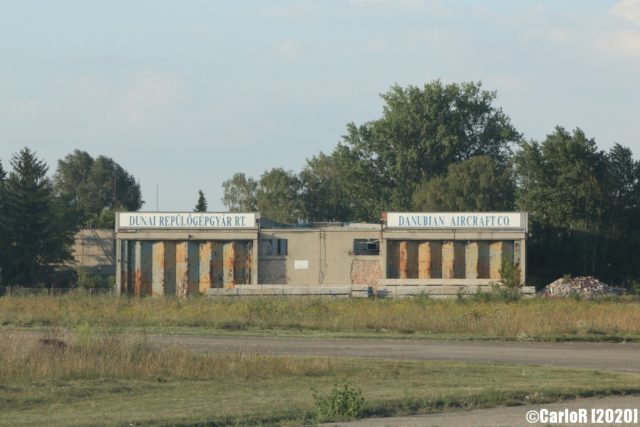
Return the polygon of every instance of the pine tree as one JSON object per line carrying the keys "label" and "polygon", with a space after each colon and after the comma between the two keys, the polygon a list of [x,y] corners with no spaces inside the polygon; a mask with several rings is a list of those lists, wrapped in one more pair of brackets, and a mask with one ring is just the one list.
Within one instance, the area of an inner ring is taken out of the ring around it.
{"label": "pine tree", "polygon": [[5,269],[5,265],[6,255],[8,248],[8,242],[7,237],[5,232],[4,201],[5,200],[4,193],[4,185],[6,174],[0,160],[0,284],[4,283],[3,277],[3,273]]}
{"label": "pine tree", "polygon": [[44,161],[37,159],[35,154],[29,148],[25,148],[11,158],[12,171],[4,182],[4,209],[3,222],[4,240],[8,247],[3,272],[4,283],[28,286],[34,286],[45,281],[48,273],[57,264],[71,259],[70,247],[73,241],[74,225],[69,221],[64,204],[55,198],[51,182],[46,176],[48,168]]}
{"label": "pine tree", "polygon": [[207,210],[208,204],[203,192],[200,190],[198,191],[199,195],[198,200],[196,205],[193,210],[195,211],[193,212],[206,212]]}

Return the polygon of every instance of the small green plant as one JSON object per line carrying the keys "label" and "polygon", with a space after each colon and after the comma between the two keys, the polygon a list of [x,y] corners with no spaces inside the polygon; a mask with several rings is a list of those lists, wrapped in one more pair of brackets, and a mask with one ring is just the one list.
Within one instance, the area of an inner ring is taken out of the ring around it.
{"label": "small green plant", "polygon": [[350,420],[360,418],[365,400],[360,389],[347,380],[340,386],[337,382],[331,391],[326,395],[320,394],[317,390],[313,389],[313,396],[315,403],[316,418],[318,422]]}

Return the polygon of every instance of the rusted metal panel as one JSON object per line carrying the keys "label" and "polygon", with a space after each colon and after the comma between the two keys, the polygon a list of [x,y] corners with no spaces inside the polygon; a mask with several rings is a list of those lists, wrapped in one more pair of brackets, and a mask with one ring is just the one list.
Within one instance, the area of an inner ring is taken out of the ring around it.
{"label": "rusted metal panel", "polygon": [[455,277],[454,272],[454,241],[445,241],[442,245],[442,279],[451,279]]}
{"label": "rusted metal panel", "polygon": [[466,269],[465,274],[465,278],[470,279],[475,279],[479,277],[479,243],[476,241],[469,241],[466,246],[465,261]]}
{"label": "rusted metal panel", "polygon": [[377,286],[378,282],[382,277],[382,270],[378,259],[372,260],[367,260],[354,258],[352,262],[351,273],[351,284],[356,284],[373,286]]}
{"label": "rusted metal panel", "polygon": [[165,294],[165,242],[159,241],[153,243],[152,275],[152,296],[161,296]]}
{"label": "rusted metal panel", "polygon": [[133,271],[133,282],[134,296],[138,297],[142,296],[142,242],[137,240],[134,244],[133,261],[134,266]]}
{"label": "rusted metal panel", "polygon": [[245,275],[246,269],[245,260],[246,262],[246,247],[245,242],[237,241],[235,244],[235,251],[233,273],[234,277],[233,282],[237,285],[244,284],[246,279]]}
{"label": "rusted metal panel", "polygon": [[244,264],[243,273],[243,279],[242,284],[252,284],[253,268],[253,241],[246,241],[244,245],[245,249],[244,259],[240,261]]}
{"label": "rusted metal panel", "polygon": [[164,273],[164,294],[175,296],[176,294],[176,241],[164,241],[164,267],[163,265]]}
{"label": "rusted metal panel", "polygon": [[399,246],[398,241],[394,240],[387,240],[387,278],[399,278]]}
{"label": "rusted metal panel", "polygon": [[212,287],[217,288],[222,288],[224,284],[223,266],[223,262],[224,242],[216,241],[211,242],[212,247],[212,251],[210,265],[210,271],[212,283]]}
{"label": "rusted metal panel", "polygon": [[430,250],[431,272],[431,278],[442,278],[442,241],[430,241]]}
{"label": "rusted metal panel", "polygon": [[199,242],[195,241],[187,241],[188,251],[187,255],[188,261],[188,269],[187,273],[188,287],[187,295],[197,295],[199,292],[199,285],[200,275],[199,268],[200,264],[199,259]]}
{"label": "rusted metal panel", "polygon": [[460,279],[465,277],[466,264],[465,255],[466,250],[465,247],[465,242],[459,241],[454,241],[454,278]]}
{"label": "rusted metal panel", "polygon": [[176,242],[176,250],[175,267],[176,273],[175,277],[176,289],[176,296],[180,297],[184,297],[188,295],[188,249],[189,247],[188,242]]}
{"label": "rusted metal panel", "polygon": [[141,259],[140,263],[141,267],[140,271],[141,283],[141,296],[152,296],[152,271],[153,259],[152,252],[153,242],[149,241],[142,241],[140,247],[141,245],[140,255]]}
{"label": "rusted metal panel", "polygon": [[226,242],[223,247],[223,284],[225,288],[231,288],[235,286],[235,272],[236,250],[236,242]]}
{"label": "rusted metal panel", "polygon": [[120,243],[120,264],[121,268],[120,275],[120,295],[128,295],[129,291],[129,262],[130,264],[129,255],[129,242],[126,240],[122,240]]}
{"label": "rusted metal panel", "polygon": [[489,242],[485,241],[478,241],[478,278],[485,279],[490,277],[490,257]]}
{"label": "rusted metal panel", "polygon": [[207,295],[208,289],[212,287],[211,270],[212,248],[212,243],[208,241],[204,241],[199,243],[199,292],[204,295]]}
{"label": "rusted metal panel", "polygon": [[411,240],[407,242],[407,278],[418,278],[419,263],[418,260],[418,242]]}

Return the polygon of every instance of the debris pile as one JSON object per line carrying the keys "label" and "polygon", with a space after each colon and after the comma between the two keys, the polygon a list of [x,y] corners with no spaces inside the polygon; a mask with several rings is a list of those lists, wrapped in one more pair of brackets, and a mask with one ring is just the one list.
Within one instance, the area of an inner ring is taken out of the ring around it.
{"label": "debris pile", "polygon": [[613,289],[608,285],[591,276],[581,276],[583,277],[569,278],[561,278],[553,282],[546,287],[543,292],[543,296],[556,297],[564,297],[572,295],[577,295],[588,298],[596,297],[606,295],[612,293]]}

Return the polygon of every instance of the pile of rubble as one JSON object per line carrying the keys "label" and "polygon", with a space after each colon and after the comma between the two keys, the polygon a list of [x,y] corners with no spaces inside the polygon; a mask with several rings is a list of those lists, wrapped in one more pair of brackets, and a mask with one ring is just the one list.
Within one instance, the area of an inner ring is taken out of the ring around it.
{"label": "pile of rubble", "polygon": [[588,298],[606,295],[612,293],[613,289],[608,285],[591,276],[581,276],[583,277],[569,278],[562,278],[555,281],[550,284],[544,289],[543,294],[544,296],[555,297],[564,297],[572,295],[577,295]]}

